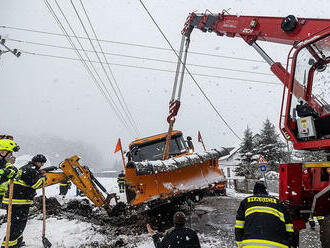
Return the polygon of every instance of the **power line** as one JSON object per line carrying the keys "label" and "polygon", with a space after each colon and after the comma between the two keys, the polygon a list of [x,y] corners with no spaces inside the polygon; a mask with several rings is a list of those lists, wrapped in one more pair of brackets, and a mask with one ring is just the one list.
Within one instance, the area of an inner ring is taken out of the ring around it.
{"label": "power line", "polygon": [[190,71],[183,63],[181,60],[180,56],[178,55],[176,51],[173,47],[170,42],[167,38],[164,33],[155,20],[149,11],[144,4],[142,0],[139,0],[141,4],[153,22],[156,26],[159,31],[162,35],[163,37],[171,48],[172,50],[180,61],[183,66],[184,66],[183,71],[183,73],[185,69],[189,75],[198,88],[206,99],[217,114],[220,118],[225,124],[230,131],[240,140],[242,139],[238,136],[238,135],[227,122],[214,105],[210,99],[203,90],[193,76]]}
{"label": "power line", "polygon": [[[251,83],[257,83],[269,85],[282,85],[282,84],[274,82],[269,81],[253,80],[252,80],[241,78],[226,77],[222,76],[206,74],[196,73],[192,73],[192,75],[205,77],[216,78],[240,81]],[[108,63],[111,65],[132,68],[149,70],[156,71],[167,72],[171,73],[175,72],[174,70],[170,70],[151,67],[136,66],[132,65],[113,63]],[[46,57],[61,59],[70,60],[75,60],[73,61],[80,60],[75,58],[69,57],[61,56],[46,54],[36,52],[32,52],[24,50],[21,52],[30,55],[32,55]],[[91,60],[92,63],[99,63],[101,62]],[[103,62],[101,63],[105,64],[107,63]]]}
{"label": "power line", "polygon": [[[94,65],[90,62],[91,65],[94,71],[97,75],[99,79],[111,100],[114,106],[117,110],[123,122],[127,123],[125,118],[121,112],[119,108],[116,104],[111,95],[109,91],[101,78],[94,67]],[[65,15],[57,1],[58,0],[55,0],[55,2],[63,17],[69,27],[71,31],[74,35],[82,50],[85,50],[79,39],[78,40],[77,36]],[[138,135],[139,132],[136,130],[135,129],[134,125],[130,120],[128,115],[127,114],[124,108],[123,107],[124,113],[128,118],[127,118],[131,125],[134,131]],[[109,77],[104,69],[103,65],[101,64],[103,70],[112,88],[113,88],[112,84],[109,78]],[[85,51],[84,52],[85,56],[90,60],[89,57]],[[89,37],[89,36],[86,30],[85,31],[87,36]],[[115,91],[114,94],[116,95],[117,99],[118,97]],[[121,102],[119,100],[120,105],[122,106]],[[79,15],[78,17],[81,22]],[[92,43],[91,44],[93,47],[95,49]],[[75,10],[76,11],[75,7],[73,6]],[[84,29],[86,28],[83,25]]]}
{"label": "power line", "polygon": [[[116,41],[101,39],[99,39],[100,42],[117,44],[122,45],[132,46],[145,48],[161,50],[167,51],[171,51],[173,50],[167,48],[155,46],[141,44],[125,42]],[[204,56],[215,57],[229,59],[244,61],[262,63],[266,63],[266,62],[262,60],[258,60],[240,57],[235,57],[231,56],[221,55],[206,53],[191,51],[188,53]],[[65,35],[52,32],[50,32],[38,30],[23,28],[0,25],[0,28],[16,30],[30,32],[44,34],[62,37],[64,36],[65,38]],[[78,36],[79,39],[89,39],[86,37]]]}
{"label": "power line", "polygon": [[[115,113],[117,117],[123,124],[130,133],[130,130],[125,120],[122,116],[120,112],[116,108],[116,106],[108,92],[108,97],[107,95],[97,81],[94,75],[90,69],[86,62],[82,57],[78,50],[76,49],[75,50],[76,53],[80,59],[77,59],[82,62],[88,73],[89,73],[93,80],[94,84],[100,91],[107,101],[109,106],[110,106]],[[44,0],[47,7],[57,23],[67,38],[72,47],[76,48],[75,44],[73,42],[71,38],[68,34],[61,22],[57,16],[54,10],[47,0]],[[90,61],[90,63],[94,69],[95,72],[98,76],[100,78],[98,74],[93,66],[93,65]],[[88,55],[87,58],[89,59]]]}
{"label": "power line", "polygon": [[[124,98],[118,85],[117,81],[111,68],[106,57],[101,45],[99,41],[96,33],[94,29],[90,19],[82,1],[80,0],[79,0],[86,17],[87,17],[88,22],[101,51],[103,55],[103,57],[111,74],[111,75],[119,93],[119,97],[118,95],[115,88],[113,87],[112,83],[109,78],[109,81],[113,89],[115,94],[117,97],[119,102],[132,125],[135,129],[139,137],[140,136],[141,136],[136,123],[130,111]],[[98,53],[95,48],[94,50],[97,55]],[[71,2],[74,8],[74,6],[72,0]],[[122,100],[123,104],[121,103],[120,99]],[[103,71],[106,73],[106,70]],[[101,62],[100,58],[99,61]]]}
{"label": "power line", "polygon": [[[274,76],[274,74],[262,72],[258,72],[250,71],[235,69],[220,67],[212,66],[202,65],[187,63],[187,65],[191,66],[204,68],[231,71],[238,72],[255,74],[259,75]],[[130,58],[143,60],[160,62],[167,63],[176,64],[176,62],[168,60],[158,59],[148,57],[134,56],[125,54],[104,52],[104,54],[109,55]],[[17,39],[8,38],[7,40],[10,40],[16,42],[42,46],[49,47],[57,48],[61,49],[74,50],[74,49],[70,47],[62,46],[55,45],[28,41]],[[95,51],[88,50],[83,50],[91,53]],[[79,51],[83,51],[82,49],[78,49]],[[97,53],[102,53],[99,51],[97,51]]]}
{"label": "power line", "polygon": [[[84,24],[74,4],[72,0],[70,0],[70,2],[78,18],[80,23],[82,26],[84,31],[88,38],[89,42],[92,47],[95,54],[98,60],[99,61],[103,71],[118,101],[128,120],[133,128],[139,137],[138,131],[134,129],[136,129],[136,128],[133,123],[126,111],[120,99],[106,70],[105,69],[104,65],[101,60],[92,41]],[[54,1],[57,3],[57,0]]]}

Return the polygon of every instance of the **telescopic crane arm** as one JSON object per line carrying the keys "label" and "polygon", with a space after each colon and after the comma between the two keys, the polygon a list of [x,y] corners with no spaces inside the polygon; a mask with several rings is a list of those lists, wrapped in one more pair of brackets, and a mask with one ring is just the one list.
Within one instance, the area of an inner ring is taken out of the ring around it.
{"label": "telescopic crane arm", "polygon": [[239,37],[244,39],[248,44],[252,45],[257,40],[290,45],[294,45],[298,41],[306,39],[317,31],[321,31],[330,26],[329,19],[297,18],[291,15],[285,18],[279,17],[251,16],[244,16],[228,15],[221,13],[217,15],[211,14],[201,14],[191,13],[187,19],[182,34],[188,36],[193,29],[197,28],[204,32],[215,32],[218,36]]}
{"label": "telescopic crane arm", "polygon": [[[268,55],[255,41],[263,41],[296,46],[302,41],[308,42],[313,39],[317,39],[319,34],[325,32],[329,32],[330,26],[330,19],[297,18],[292,15],[287,16],[286,18],[280,17],[250,16],[244,16],[228,15],[223,12],[217,15],[208,13],[202,14],[191,13],[188,17],[185,23],[184,28],[181,33],[189,39],[192,31],[196,28],[204,32],[214,32],[219,36],[236,37],[240,37],[257,51],[270,66],[271,71],[278,77],[285,87],[288,87],[290,74],[279,62],[274,62]],[[303,85],[299,82],[295,81],[295,85],[293,92],[297,99],[301,98],[307,101],[315,109],[320,113],[324,114],[323,108],[315,98],[307,93]],[[321,58],[315,53],[314,53],[317,62]],[[309,48],[310,52],[314,49]]]}

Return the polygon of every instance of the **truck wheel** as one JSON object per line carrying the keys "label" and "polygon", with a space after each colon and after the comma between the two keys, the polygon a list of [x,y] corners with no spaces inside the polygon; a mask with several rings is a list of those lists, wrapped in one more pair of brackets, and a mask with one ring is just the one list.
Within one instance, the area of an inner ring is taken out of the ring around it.
{"label": "truck wheel", "polygon": [[330,246],[330,215],[325,217],[323,221],[320,221],[320,239],[322,246],[322,248],[329,248]]}

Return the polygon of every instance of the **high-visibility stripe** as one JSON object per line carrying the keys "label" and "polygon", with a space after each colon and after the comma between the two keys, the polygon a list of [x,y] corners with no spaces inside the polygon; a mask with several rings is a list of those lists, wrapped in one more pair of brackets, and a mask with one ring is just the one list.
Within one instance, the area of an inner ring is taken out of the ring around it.
{"label": "high-visibility stripe", "polygon": [[288,246],[284,245],[283,244],[271,241],[258,239],[250,239],[246,240],[243,240],[240,246],[243,247],[255,247],[276,248],[288,248]]}
{"label": "high-visibility stripe", "polygon": [[317,218],[316,216],[317,220],[324,220],[324,216],[317,216]]}
{"label": "high-visibility stripe", "polygon": [[270,207],[260,206],[254,206],[256,207],[251,207],[246,210],[245,213],[245,217],[246,217],[251,214],[256,213],[263,213],[275,215],[277,217],[282,221],[285,222],[284,215],[283,213],[275,209]]}
{"label": "high-visibility stripe", "polygon": [[11,163],[7,163],[5,167],[5,169],[6,169],[13,166],[12,165]]}
{"label": "high-visibility stripe", "polygon": [[294,232],[293,224],[285,224],[286,228],[286,231],[289,232]]}
{"label": "high-visibility stripe", "polygon": [[60,184],[60,186],[68,186],[68,184]]}
{"label": "high-visibility stripe", "polygon": [[236,220],[235,228],[244,228],[245,221],[240,220]]}
{"label": "high-visibility stripe", "polygon": [[31,188],[36,189],[40,187],[42,183],[46,182],[45,181],[45,178],[43,177],[39,179],[35,184],[31,186]]}
{"label": "high-visibility stripe", "polygon": [[14,183],[15,184],[20,185],[26,187],[31,187],[23,182],[25,181],[20,180],[16,180],[15,178]]}
{"label": "high-visibility stripe", "polygon": [[[17,245],[18,241],[18,239],[22,238],[23,236],[23,234],[22,234],[16,239],[8,242],[8,246],[11,247]],[[2,246],[5,246],[6,245],[6,241],[3,241],[2,244]]]}
{"label": "high-visibility stripe", "polygon": [[[33,204],[33,200],[19,199],[12,199],[12,204],[15,205],[29,205]],[[9,204],[9,198],[3,197],[2,203],[5,204]]]}
{"label": "high-visibility stripe", "polygon": [[237,246],[240,247],[241,247],[242,243],[242,241],[236,241]]}

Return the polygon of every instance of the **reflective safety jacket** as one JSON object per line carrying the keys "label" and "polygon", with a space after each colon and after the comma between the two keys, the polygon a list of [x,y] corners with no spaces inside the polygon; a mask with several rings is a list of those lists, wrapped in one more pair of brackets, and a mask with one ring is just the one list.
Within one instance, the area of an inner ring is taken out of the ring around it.
{"label": "reflective safety jacket", "polygon": [[125,183],[125,174],[121,173],[118,175],[117,182],[118,183]]}
{"label": "reflective safety jacket", "polygon": [[[45,181],[45,177],[40,174],[38,170],[32,162],[29,162],[29,163],[21,168],[21,175],[19,179],[14,179],[14,188],[12,204],[15,205],[29,205],[33,204],[33,199],[36,194],[36,189],[40,188]],[[3,199],[2,203],[4,204],[8,204],[9,202],[9,193],[7,192]]]}
{"label": "reflective safety jacket", "polygon": [[61,181],[60,186],[67,187],[71,187],[71,181],[69,180],[67,181],[62,182]]}
{"label": "reflective safety jacket", "polygon": [[294,231],[293,226],[290,222],[285,206],[274,197],[266,195],[254,195],[244,199],[241,203],[237,212],[235,230],[235,237],[238,247],[262,247],[285,248],[290,246]]}

